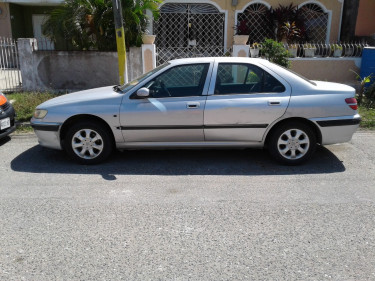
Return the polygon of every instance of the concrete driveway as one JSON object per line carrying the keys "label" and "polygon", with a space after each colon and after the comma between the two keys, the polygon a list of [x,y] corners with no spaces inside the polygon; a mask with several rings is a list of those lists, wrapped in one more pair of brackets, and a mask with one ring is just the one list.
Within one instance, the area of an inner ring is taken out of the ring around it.
{"label": "concrete driveway", "polygon": [[272,161],[266,152],[259,150],[209,150],[131,151],[115,154],[109,162],[96,166],[82,166],[72,163],[62,152],[41,148],[33,135],[13,137],[0,142],[0,280],[247,280],[375,280],[375,133],[361,131],[356,134],[350,143],[319,148],[312,160],[304,166],[296,167],[279,166]]}

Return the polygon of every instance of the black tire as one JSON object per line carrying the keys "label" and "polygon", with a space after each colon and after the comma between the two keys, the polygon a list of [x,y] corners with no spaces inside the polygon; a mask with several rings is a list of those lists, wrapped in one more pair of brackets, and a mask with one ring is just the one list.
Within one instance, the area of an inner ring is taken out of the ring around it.
{"label": "black tire", "polygon": [[[64,139],[64,148],[68,155],[75,161],[79,163],[88,165],[101,163],[109,157],[113,150],[114,145],[111,137],[111,133],[108,129],[101,125],[90,121],[83,121],[73,125],[67,132]],[[73,143],[75,143],[77,147],[73,147]]]}
{"label": "black tire", "polygon": [[287,165],[298,165],[305,162],[311,157],[315,150],[317,145],[316,136],[312,128],[306,124],[300,122],[293,121],[285,123],[277,127],[272,133],[270,137],[269,142],[268,148],[270,153],[272,157],[280,163]]}

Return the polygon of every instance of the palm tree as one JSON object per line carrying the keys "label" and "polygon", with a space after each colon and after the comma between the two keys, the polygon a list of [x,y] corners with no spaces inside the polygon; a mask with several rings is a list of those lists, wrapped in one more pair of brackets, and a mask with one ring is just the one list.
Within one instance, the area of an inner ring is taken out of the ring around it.
{"label": "palm tree", "polygon": [[[94,49],[104,51],[112,51],[116,50],[116,40],[112,4],[112,0],[65,0],[63,5],[53,10],[49,18],[43,25],[43,31],[44,35],[54,41],[56,46],[61,46],[65,49],[84,50]],[[146,30],[148,19],[144,12],[146,9],[150,10],[155,18],[159,17],[158,7],[162,0],[121,0],[123,11],[123,18],[125,29],[126,46],[137,46],[141,44],[141,36]]]}

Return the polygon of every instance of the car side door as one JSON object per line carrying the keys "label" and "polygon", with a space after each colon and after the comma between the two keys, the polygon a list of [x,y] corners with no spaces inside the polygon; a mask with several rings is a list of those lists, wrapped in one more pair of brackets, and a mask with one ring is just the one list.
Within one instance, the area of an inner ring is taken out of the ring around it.
{"label": "car side door", "polygon": [[291,92],[291,88],[288,83],[275,73],[254,64],[253,63],[216,63],[214,67],[213,75],[206,103],[204,115],[204,132],[206,141],[236,141],[261,142],[268,126],[285,113],[289,103]]}
{"label": "car side door", "polygon": [[203,126],[203,115],[208,89],[210,75],[206,75],[212,70],[213,63],[197,63],[195,64],[186,64],[173,66],[154,78],[147,82],[141,87],[149,89],[150,96],[146,98],[139,98],[135,93],[124,99],[120,109],[120,117],[121,127],[125,142],[183,142],[204,141]]}

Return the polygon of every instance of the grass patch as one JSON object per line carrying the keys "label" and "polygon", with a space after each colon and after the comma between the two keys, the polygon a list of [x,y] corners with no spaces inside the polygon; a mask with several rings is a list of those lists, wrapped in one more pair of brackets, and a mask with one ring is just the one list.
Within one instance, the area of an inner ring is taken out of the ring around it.
{"label": "grass patch", "polygon": [[24,126],[20,125],[22,126],[18,126],[15,132],[17,134],[21,134],[30,133],[34,132],[33,128],[30,126]]}
{"label": "grass patch", "polygon": [[359,114],[360,114],[362,119],[360,127],[366,129],[375,130],[375,108],[370,108],[368,109],[362,106],[360,107],[359,108]]}
{"label": "grass patch", "polygon": [[36,107],[40,104],[48,100],[58,96],[58,94],[51,93],[47,92],[22,92],[18,93],[6,94],[8,100],[14,100],[13,105],[17,115],[17,120],[21,122],[26,122],[30,121]]}

